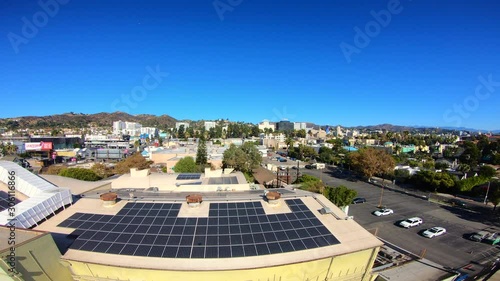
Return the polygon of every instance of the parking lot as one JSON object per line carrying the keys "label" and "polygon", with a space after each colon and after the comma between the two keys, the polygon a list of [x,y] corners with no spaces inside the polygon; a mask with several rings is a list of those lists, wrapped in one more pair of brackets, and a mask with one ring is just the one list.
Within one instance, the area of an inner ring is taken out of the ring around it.
{"label": "parking lot", "polygon": [[[326,184],[332,186],[344,185],[357,191],[359,197],[366,197],[367,203],[351,205],[348,212],[362,226],[382,239],[446,267],[453,268],[459,268],[471,262],[493,257],[500,253],[499,247],[469,240],[468,236],[477,230],[500,231],[494,226],[483,223],[482,214],[462,208],[430,202],[425,198],[385,189],[383,190],[379,187],[363,181],[350,181],[345,177],[333,177],[331,171],[309,170],[304,170],[305,173],[321,177]],[[446,231],[444,235],[430,239],[421,235],[422,231],[435,226],[445,227]],[[423,219],[423,224],[413,228],[408,229],[398,226],[399,222],[407,218],[416,216]],[[380,203],[385,206],[394,210],[393,214],[378,217],[373,215],[373,211],[377,210]]]}

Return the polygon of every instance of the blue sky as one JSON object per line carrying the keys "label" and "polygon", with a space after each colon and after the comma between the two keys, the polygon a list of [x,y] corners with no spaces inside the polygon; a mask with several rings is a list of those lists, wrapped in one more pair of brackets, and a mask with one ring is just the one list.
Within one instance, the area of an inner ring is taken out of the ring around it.
{"label": "blue sky", "polygon": [[256,123],[264,119],[275,121],[283,119],[321,124],[351,126],[389,123],[398,125],[459,126],[488,130],[500,129],[500,35],[500,1],[423,0],[357,1],[198,0],[187,1],[67,0],[45,0],[39,1],[5,0],[0,2],[0,56],[2,64],[0,82],[3,100],[0,118],[34,115],[40,116],[67,112],[88,113],[123,111],[133,114],[167,114],[177,119],[207,120],[221,118]]}

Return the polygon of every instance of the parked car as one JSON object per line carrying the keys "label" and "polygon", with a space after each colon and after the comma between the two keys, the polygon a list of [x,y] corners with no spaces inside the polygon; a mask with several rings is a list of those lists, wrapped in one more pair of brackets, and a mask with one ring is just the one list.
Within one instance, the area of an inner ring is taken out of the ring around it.
{"label": "parked car", "polygon": [[366,201],[366,199],[365,198],[357,197],[359,198],[354,198],[352,203],[354,204],[365,203]]}
{"label": "parked car", "polygon": [[474,233],[472,233],[469,237],[469,239],[476,242],[480,242],[487,237],[490,233],[486,231],[478,231]]}
{"label": "parked car", "polygon": [[453,199],[449,200],[449,202],[452,206],[463,207],[463,208],[467,207],[466,203],[463,201],[456,199]]}
{"label": "parked car", "polygon": [[423,221],[421,218],[417,217],[411,217],[413,218],[409,218],[399,223],[399,225],[405,228],[408,228],[417,226],[423,223]]}
{"label": "parked car", "polygon": [[499,237],[498,233],[494,232],[486,236],[486,237],[481,241],[488,244],[495,245],[499,243],[500,243],[500,235]]}
{"label": "parked car", "polygon": [[446,233],[446,229],[442,227],[432,227],[432,228],[425,230],[422,234],[423,236],[429,238],[433,238],[442,235]]}
{"label": "parked car", "polygon": [[383,216],[391,214],[395,213],[394,212],[392,209],[384,208],[385,209],[381,209],[374,212],[372,213],[376,216]]}

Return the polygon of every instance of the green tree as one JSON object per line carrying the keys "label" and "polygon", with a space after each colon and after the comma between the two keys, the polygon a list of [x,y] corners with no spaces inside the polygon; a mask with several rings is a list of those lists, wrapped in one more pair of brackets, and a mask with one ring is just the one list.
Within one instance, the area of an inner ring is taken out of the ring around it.
{"label": "green tree", "polygon": [[61,170],[58,175],[72,178],[85,181],[96,181],[101,179],[101,177],[99,176],[91,170],[82,168],[67,168]]}
{"label": "green tree", "polygon": [[412,182],[421,188],[431,191],[436,192],[440,190],[446,191],[455,186],[455,183],[452,177],[448,173],[444,172],[436,172],[428,170],[418,172],[411,178]]}
{"label": "green tree", "polygon": [[436,162],[435,165],[435,169],[442,170],[448,169],[450,167],[448,163],[444,162]]}
{"label": "green tree", "polygon": [[184,125],[180,125],[177,131],[177,137],[180,139],[185,139],[186,137],[185,131],[185,127]]}
{"label": "green tree", "polygon": [[490,178],[495,176],[497,172],[496,173],[496,169],[490,166],[486,165],[479,167],[479,176],[485,177],[486,178]]}
{"label": "green tree", "polygon": [[488,200],[494,205],[494,209],[493,209],[494,211],[499,203],[500,205],[500,185],[498,181],[493,181],[491,182],[490,183],[490,188],[488,196]]}
{"label": "green tree", "polygon": [[199,139],[198,141],[198,145],[196,157],[196,164],[199,165],[203,166],[207,164],[207,152],[206,143],[203,139]]}
{"label": "green tree", "polygon": [[476,166],[480,157],[480,152],[476,144],[470,141],[466,141],[463,145],[464,151],[460,156],[459,159],[461,163],[469,164],[472,167]]}
{"label": "green tree", "polygon": [[324,192],[324,196],[332,202],[337,206],[341,208],[342,208],[352,203],[353,199],[357,196],[357,191],[348,188],[342,185],[341,185],[337,187],[328,187],[330,186],[325,187]]}
{"label": "green tree", "polygon": [[262,156],[260,152],[257,148],[255,144],[250,142],[246,142],[239,148],[245,153],[246,157],[244,165],[244,168],[241,170],[245,172],[250,172],[261,164],[262,160]]}
{"label": "green tree", "polygon": [[306,133],[305,129],[301,129],[296,131],[296,136],[299,138],[304,138],[306,137]]}
{"label": "green tree", "polygon": [[194,173],[198,172],[198,167],[193,158],[194,157],[188,156],[186,156],[178,161],[175,166],[173,170],[177,173]]}
{"label": "green tree", "polygon": [[294,141],[292,137],[288,137],[285,141],[285,142],[287,146],[287,151],[289,151],[290,147],[292,147],[294,143]]}
{"label": "green tree", "polygon": [[323,193],[324,191],[324,183],[318,178],[310,175],[304,174],[303,174],[293,183],[298,184],[300,184],[300,188],[307,191],[317,193]]}

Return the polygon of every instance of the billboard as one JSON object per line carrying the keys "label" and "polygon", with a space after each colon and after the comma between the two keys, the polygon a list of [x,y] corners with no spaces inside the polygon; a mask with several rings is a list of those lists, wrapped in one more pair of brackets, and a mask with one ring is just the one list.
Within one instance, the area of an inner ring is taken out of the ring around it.
{"label": "billboard", "polygon": [[45,142],[41,141],[43,142],[33,142],[25,143],[25,150],[28,151],[48,151],[52,150],[53,146],[53,143],[51,142]]}

